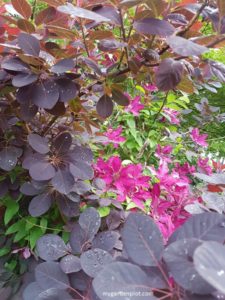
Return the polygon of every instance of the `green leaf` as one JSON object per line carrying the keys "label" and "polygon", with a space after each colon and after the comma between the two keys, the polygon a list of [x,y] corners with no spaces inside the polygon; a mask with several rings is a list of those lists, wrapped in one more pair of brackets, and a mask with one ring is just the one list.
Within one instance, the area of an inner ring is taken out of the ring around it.
{"label": "green leaf", "polygon": [[0,251],[0,257],[1,257],[7,254],[11,251],[11,248],[9,247],[3,247],[5,248],[1,248]]}
{"label": "green leaf", "polygon": [[48,220],[44,218],[41,218],[40,224],[42,232],[43,232],[43,235],[45,233],[47,228],[46,228],[48,224]]}
{"label": "green leaf", "polygon": [[25,227],[25,220],[21,220],[13,224],[6,230],[5,234],[8,235],[16,232],[20,230],[20,229]]}
{"label": "green leaf", "polygon": [[104,217],[108,216],[110,212],[110,207],[100,207],[97,209],[99,213],[101,218]]}
{"label": "green leaf", "polygon": [[37,218],[36,218],[29,216],[26,218],[26,228],[25,226],[26,231],[28,231],[35,226],[37,222]]}
{"label": "green leaf", "polygon": [[5,203],[6,207],[6,209],[4,217],[4,224],[7,225],[12,219],[14,215],[18,212],[19,208],[19,204],[10,198],[9,197]]}
{"label": "green leaf", "polygon": [[31,230],[29,238],[30,246],[31,249],[33,250],[35,246],[37,241],[43,234],[42,230],[40,229],[42,228],[36,227],[34,228],[32,229],[34,230]]}
{"label": "green leaf", "polygon": [[13,241],[16,242],[17,242],[23,239],[27,234],[27,232],[23,229],[19,231],[18,231],[14,237]]}

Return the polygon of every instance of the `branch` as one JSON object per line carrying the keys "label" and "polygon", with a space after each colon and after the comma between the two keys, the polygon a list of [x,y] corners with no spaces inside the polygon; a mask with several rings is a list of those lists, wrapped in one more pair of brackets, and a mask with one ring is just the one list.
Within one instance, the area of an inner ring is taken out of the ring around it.
{"label": "branch", "polygon": [[169,92],[167,92],[162,104],[162,106],[160,108],[153,121],[153,125],[155,123],[158,117],[162,111],[167,101],[167,99]]}
{"label": "branch", "polygon": [[88,57],[90,57],[89,51],[88,48],[86,41],[84,30],[83,25],[81,18],[80,17],[80,21],[82,36],[83,40],[86,52],[87,52]]}
{"label": "branch", "polygon": [[[120,8],[119,11],[120,16],[121,24],[122,35],[124,43],[126,43],[127,39],[126,40],[126,35],[124,26],[122,12]],[[125,47],[125,51],[127,62],[128,66],[129,64],[129,56],[127,47]],[[121,61],[122,63],[122,58]]]}
{"label": "branch", "polygon": [[48,123],[43,130],[41,134],[43,136],[48,132],[51,127],[55,122],[58,118],[58,116],[53,116],[49,122]]}
{"label": "branch", "polygon": [[[182,36],[192,27],[199,17],[201,13],[208,4],[208,0],[205,0],[204,2],[199,9],[195,15],[186,26],[185,28],[179,31],[178,31],[176,35],[181,36]],[[168,45],[162,49],[157,53],[160,55],[161,55],[170,48]]]}

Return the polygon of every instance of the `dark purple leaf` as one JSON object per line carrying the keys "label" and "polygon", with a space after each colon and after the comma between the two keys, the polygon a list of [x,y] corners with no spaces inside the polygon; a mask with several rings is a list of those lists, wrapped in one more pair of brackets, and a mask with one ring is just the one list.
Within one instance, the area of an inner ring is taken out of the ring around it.
{"label": "dark purple leaf", "polygon": [[35,270],[35,277],[38,284],[41,288],[45,289],[49,289],[53,288],[65,290],[69,287],[69,281],[67,276],[61,269],[59,263],[53,262],[45,262],[38,265]]}
{"label": "dark purple leaf", "polygon": [[78,254],[82,253],[85,249],[85,246],[88,246],[88,244],[90,241],[88,237],[88,236],[87,232],[83,229],[81,227],[79,224],[75,224],[71,233],[70,238],[70,245],[74,254]]}
{"label": "dark purple leaf", "polygon": [[175,31],[175,28],[168,22],[167,21],[153,18],[143,18],[145,19],[138,20],[134,22],[134,28],[139,32],[143,34],[154,35],[158,35],[163,36],[163,37],[172,35]]}
{"label": "dark purple leaf", "polygon": [[2,62],[1,65],[2,68],[7,70],[21,72],[25,72],[29,70],[29,65],[28,65],[20,60],[19,58],[14,57],[12,58],[11,58]]}
{"label": "dark purple leaf", "polygon": [[40,43],[38,39],[31,35],[27,33],[20,33],[18,36],[18,45],[22,50],[25,53],[34,56],[39,56],[40,50]]}
{"label": "dark purple leaf", "polygon": [[106,251],[111,251],[114,247],[120,236],[118,232],[112,231],[106,231],[98,233],[92,242],[92,246],[93,248],[97,248],[102,249]]}
{"label": "dark purple leaf", "polygon": [[176,61],[172,58],[168,58],[163,60],[160,64],[156,73],[156,84],[160,91],[167,91],[171,89],[174,89],[179,83],[181,81],[184,69],[183,65],[180,61]]}
{"label": "dark purple leaf", "polygon": [[111,23],[118,25],[121,25],[121,21],[119,13],[117,9],[113,7],[109,6],[101,6],[103,7],[98,7],[94,9],[94,12],[101,15],[101,16],[105,17],[111,21]]}
{"label": "dark purple leaf", "polygon": [[221,214],[225,211],[225,200],[224,196],[219,194],[219,193],[208,192],[204,192],[202,195],[202,198],[206,207],[215,211],[216,211]]}
{"label": "dark purple leaf", "polygon": [[84,162],[89,163],[91,163],[93,159],[93,154],[90,148],[89,148],[82,146],[75,146],[73,150],[69,153],[69,155],[72,161],[76,161],[81,160]]}
{"label": "dark purple leaf", "polygon": [[183,226],[177,229],[172,235],[169,240],[169,243],[182,239],[187,238],[195,238],[206,241],[211,240],[213,241],[224,242],[225,238],[225,216],[217,213],[211,212],[206,212],[201,214],[193,215],[185,222]]}
{"label": "dark purple leaf", "polygon": [[47,234],[38,239],[36,246],[37,253],[41,259],[45,260],[46,261],[52,261],[57,260],[63,256],[66,255],[68,250],[64,242],[58,235],[52,234]]}
{"label": "dark purple leaf", "polygon": [[8,148],[4,148],[4,149],[0,151],[0,169],[2,169],[6,171],[10,171],[16,166],[18,157],[20,157],[22,154],[22,150],[18,148],[14,147],[10,147]]}
{"label": "dark purple leaf", "polygon": [[61,152],[67,152],[71,146],[72,144],[72,137],[70,133],[68,132],[62,132],[54,139],[53,144],[54,148],[60,153]]}
{"label": "dark purple leaf", "polygon": [[50,195],[46,194],[41,194],[39,195],[34,197],[29,204],[29,208],[28,209],[31,216],[36,217],[40,216],[47,212],[51,206],[52,204],[52,199]]}
{"label": "dark purple leaf", "polygon": [[103,95],[98,101],[96,107],[97,112],[101,117],[106,118],[110,116],[112,114],[113,110],[113,104],[112,100],[109,96],[105,95]]}
{"label": "dark purple leaf", "polygon": [[54,65],[51,68],[51,72],[56,73],[63,73],[67,71],[69,71],[74,68],[75,64],[73,60],[73,59],[72,59],[67,58],[63,59],[59,61]]}
{"label": "dark purple leaf", "polygon": [[14,77],[12,81],[13,86],[17,87],[21,87],[26,86],[36,81],[37,81],[38,77],[36,74],[28,73],[23,73],[19,74],[15,76]]}
{"label": "dark purple leaf", "polygon": [[170,47],[175,53],[184,56],[198,56],[209,50],[207,47],[197,44],[193,42],[182,37],[176,36],[171,36],[167,38],[167,42]]}
{"label": "dark purple leaf", "polygon": [[27,122],[29,122],[34,118],[38,111],[38,109],[36,105],[33,105],[29,100],[29,103],[24,103],[20,105],[20,111],[21,119]]}
{"label": "dark purple leaf", "polygon": [[91,185],[89,183],[81,181],[76,181],[74,185],[73,190],[75,192],[79,195],[82,195],[86,193],[91,190]]}
{"label": "dark purple leaf", "polygon": [[48,162],[38,162],[33,164],[32,164],[29,170],[30,175],[34,180],[41,181],[52,179],[55,175],[56,172],[54,167]]}
{"label": "dark purple leaf", "polygon": [[39,192],[39,190],[35,188],[32,184],[33,183],[27,182],[25,182],[25,184],[24,182],[20,188],[20,192],[25,195],[32,196],[34,196],[38,194]]}
{"label": "dark purple leaf", "polygon": [[[116,262],[105,266],[97,275],[93,281],[93,286],[94,290],[98,297],[102,300],[109,300],[113,297],[110,296],[113,294],[117,295],[115,299],[122,299],[124,294],[129,293],[143,293],[141,298],[144,300],[151,300],[156,299],[152,294],[147,275],[137,266],[130,263],[124,262]],[[141,297],[135,296],[134,299],[136,300]]]}
{"label": "dark purple leaf", "polygon": [[35,300],[68,300],[74,300],[74,298],[68,293],[64,290],[57,289],[53,288],[51,288],[44,291],[39,295],[38,296]]}
{"label": "dark purple leaf", "polygon": [[77,290],[86,292],[89,288],[91,283],[90,281],[90,277],[83,272],[84,271],[80,271],[74,274],[71,274],[70,278],[72,287]]}
{"label": "dark purple leaf", "polygon": [[122,48],[128,45],[122,42],[120,42],[114,39],[102,39],[98,44],[98,46],[99,50],[108,52],[109,51],[114,51],[118,49],[118,48]]}
{"label": "dark purple leaf", "polygon": [[213,76],[217,77],[221,82],[225,82],[225,65],[222,63],[215,61],[210,60],[209,63],[210,70]]}
{"label": "dark purple leaf", "polygon": [[185,16],[185,15],[177,13],[172,13],[166,16],[167,21],[168,20],[175,24],[180,25],[187,25],[188,22]]}
{"label": "dark purple leaf", "polygon": [[126,106],[129,105],[130,102],[128,97],[123,93],[119,91],[114,89],[113,91],[112,89],[112,99],[118,104],[122,106]]}
{"label": "dark purple leaf", "polygon": [[124,247],[128,255],[134,262],[144,266],[157,266],[158,262],[161,258],[163,249],[163,241],[162,236],[159,229],[150,217],[139,213],[131,213],[128,217],[125,223],[122,233],[122,240],[124,244]]}
{"label": "dark purple leaf", "polygon": [[86,65],[90,68],[96,73],[101,76],[102,74],[101,70],[97,63],[93,60],[89,58],[84,58],[83,60]]}
{"label": "dark purple leaf", "polygon": [[67,195],[68,198],[72,201],[78,203],[80,202],[80,195],[73,191],[68,194]]}
{"label": "dark purple leaf", "polygon": [[22,166],[24,169],[30,169],[32,165],[37,163],[40,162],[45,162],[45,156],[43,154],[37,153],[28,153],[27,156],[25,152],[25,156],[23,161]]}
{"label": "dark purple leaf", "polygon": [[76,17],[83,18],[96,21],[99,22],[106,22],[110,21],[109,19],[105,17],[86,9],[72,5],[71,3],[66,3],[68,4],[57,7],[57,10],[63,13],[69,14],[72,17]]}
{"label": "dark purple leaf", "polygon": [[158,267],[142,267],[142,270],[144,270],[149,279],[150,285],[151,288],[166,289],[168,289],[168,283],[166,282],[166,278],[164,277],[162,273]]}
{"label": "dark purple leaf", "polygon": [[73,163],[70,163],[69,168],[70,171],[73,176],[78,179],[85,180],[92,179],[94,175],[94,172],[92,166],[82,161],[73,161]]}
{"label": "dark purple leaf", "polygon": [[36,151],[41,154],[45,154],[49,152],[48,139],[37,134],[34,134],[32,133],[28,135],[28,142],[31,147]]}
{"label": "dark purple leaf", "polygon": [[54,81],[46,80],[46,81],[35,84],[32,87],[32,91],[30,96],[34,104],[41,108],[52,109],[55,105],[57,102],[59,98],[59,91],[57,85]]}
{"label": "dark purple leaf", "polygon": [[65,196],[63,195],[61,195],[57,197],[57,202],[60,210],[62,214],[68,217],[69,218],[75,217],[79,215],[80,213],[80,209],[79,204],[72,201]]}
{"label": "dark purple leaf", "polygon": [[36,299],[43,291],[43,289],[35,282],[33,282],[29,284],[26,288],[23,293],[23,300],[25,300]]}
{"label": "dark purple leaf", "polygon": [[19,88],[16,94],[16,100],[21,104],[28,105],[26,104],[31,102],[31,101],[30,97],[31,98],[33,86],[31,85],[30,85],[23,87]]}
{"label": "dark purple leaf", "polygon": [[225,280],[225,246],[216,242],[209,241],[204,243],[199,247],[196,250],[194,254],[194,264],[196,269],[199,273],[206,281],[220,292],[225,294],[225,284],[224,286]]}
{"label": "dark purple leaf", "polygon": [[112,256],[107,252],[101,249],[95,249],[93,250],[89,250],[83,253],[82,254],[80,259],[81,265],[82,268],[85,273],[91,277],[95,277],[104,266],[112,262],[113,260]]}
{"label": "dark purple leaf", "polygon": [[89,239],[89,240],[93,240],[94,236],[95,236],[99,229],[101,224],[101,220],[100,216],[98,212],[95,208],[91,207],[90,208],[86,208],[84,212],[80,215],[79,220],[79,224],[84,231],[86,232]]}
{"label": "dark purple leaf", "polygon": [[68,255],[64,257],[63,257],[60,262],[60,266],[64,273],[68,274],[77,272],[81,270],[80,258],[77,257],[73,255]]}
{"label": "dark purple leaf", "polygon": [[167,266],[170,273],[178,284],[186,290],[188,290],[194,293],[201,294],[208,294],[214,291],[214,290],[198,273],[195,269],[193,262],[193,255],[196,248],[201,245],[202,242],[196,239],[182,239],[171,244],[165,249],[164,253],[163,258]]}
{"label": "dark purple leaf", "polygon": [[66,112],[66,108],[64,104],[65,103],[59,102],[58,101],[52,109],[45,109],[47,112],[55,116],[63,116]]}
{"label": "dark purple leaf", "polygon": [[59,100],[62,102],[68,102],[68,101],[73,99],[77,96],[79,91],[79,87],[76,83],[69,79],[65,78],[60,78],[55,81],[57,84],[59,92]]}
{"label": "dark purple leaf", "polygon": [[113,230],[118,228],[121,224],[123,221],[123,212],[115,210],[111,210],[109,215],[107,216],[106,221],[107,225],[109,229],[109,230]]}
{"label": "dark purple leaf", "polygon": [[52,178],[51,183],[54,188],[60,193],[64,194],[68,194],[71,190],[73,186],[74,182],[74,178],[73,177],[70,173],[69,171],[65,170],[61,170],[59,169],[56,173],[54,177]]}

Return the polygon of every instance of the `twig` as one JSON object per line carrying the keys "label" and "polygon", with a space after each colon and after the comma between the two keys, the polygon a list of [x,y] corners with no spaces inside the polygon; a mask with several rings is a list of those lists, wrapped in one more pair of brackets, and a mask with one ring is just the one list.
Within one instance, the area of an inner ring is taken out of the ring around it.
{"label": "twig", "polygon": [[51,127],[55,122],[58,118],[58,116],[53,116],[52,118],[47,125],[46,125],[41,134],[43,136],[48,132]]}
{"label": "twig", "polygon": [[[183,35],[192,27],[199,17],[204,8],[208,5],[208,0],[205,0],[204,2],[199,9],[195,15],[190,21],[187,26],[183,29],[179,31],[178,31],[176,35],[181,36]],[[161,55],[170,48],[168,45],[162,49],[157,53],[160,55]]]}
{"label": "twig", "polygon": [[34,20],[36,10],[37,0],[34,0],[32,11],[31,20]]}
{"label": "twig", "polygon": [[83,25],[83,23],[80,17],[80,21],[82,36],[83,40],[86,52],[87,52],[88,57],[90,57],[90,55],[86,41],[84,30]]}
{"label": "twig", "polygon": [[158,117],[162,111],[167,101],[167,99],[169,92],[167,92],[162,104],[162,106],[160,108],[153,121],[153,125],[155,123]]}
{"label": "twig", "polygon": [[[125,43],[127,42],[125,30],[124,26],[122,12],[120,8],[119,11],[119,12],[121,24],[122,35],[124,43]],[[125,48],[125,54],[126,56],[128,66],[129,64],[129,56],[127,46],[123,47]],[[121,61],[122,63],[122,60]]]}

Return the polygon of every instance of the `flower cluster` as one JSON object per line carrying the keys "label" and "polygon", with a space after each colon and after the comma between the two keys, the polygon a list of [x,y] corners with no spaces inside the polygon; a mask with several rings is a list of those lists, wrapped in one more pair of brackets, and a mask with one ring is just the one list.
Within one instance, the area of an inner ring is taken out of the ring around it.
{"label": "flower cluster", "polygon": [[189,177],[195,171],[195,167],[189,165],[187,162],[183,165],[176,163],[170,171],[170,165],[171,161],[170,155],[172,151],[172,147],[168,145],[164,147],[158,146],[155,156],[160,159],[159,166],[158,168],[153,167],[149,167],[152,174],[156,177],[158,182],[154,184],[151,192],[152,198],[150,215],[157,221],[166,241],[172,233],[181,225],[182,225],[189,216],[189,213],[185,210],[185,206],[193,202],[194,201],[194,197],[191,191],[190,186],[191,181]]}
{"label": "flower cluster", "polygon": [[149,184],[150,176],[143,176],[143,169],[141,164],[129,164],[123,167],[121,159],[117,156],[112,156],[106,161],[100,158],[98,160],[95,166],[95,172],[96,176],[104,180],[106,184],[106,191],[116,192],[117,196],[117,200],[121,202],[129,200],[133,201],[139,208],[144,208],[144,202],[152,196],[149,190],[150,186]]}
{"label": "flower cluster", "polygon": [[104,144],[106,145],[112,143],[115,148],[118,148],[119,144],[127,140],[122,136],[121,135],[122,131],[122,127],[120,126],[116,129],[111,128],[113,127],[109,127],[107,131],[103,134],[108,138],[108,141],[105,141]]}
{"label": "flower cluster", "polygon": [[207,147],[208,145],[206,141],[206,140],[208,136],[207,134],[201,134],[199,133],[199,129],[197,128],[193,128],[191,131],[190,136],[193,142],[194,142],[198,145],[200,146]]}

